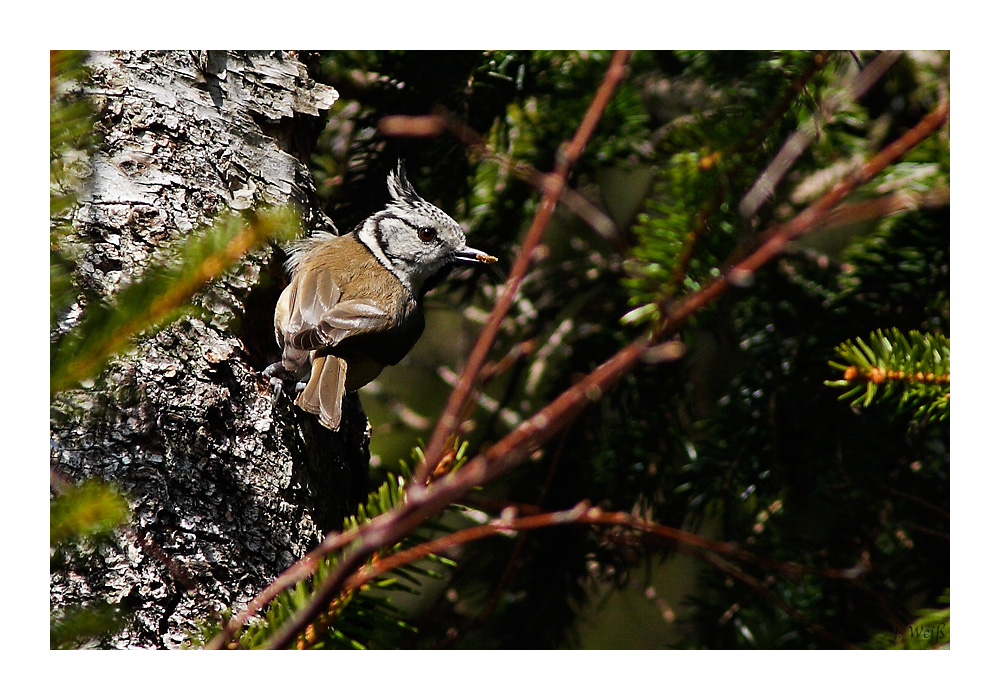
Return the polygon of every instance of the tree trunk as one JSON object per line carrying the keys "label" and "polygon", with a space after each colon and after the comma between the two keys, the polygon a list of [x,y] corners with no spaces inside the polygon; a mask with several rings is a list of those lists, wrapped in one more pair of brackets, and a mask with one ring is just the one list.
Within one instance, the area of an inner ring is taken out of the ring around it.
{"label": "tree trunk", "polygon": [[[116,647],[178,647],[198,624],[213,621],[224,607],[240,608],[275,576],[318,542],[324,530],[337,529],[367,491],[368,425],[357,399],[346,402],[344,427],[334,434],[275,394],[258,372],[277,356],[270,318],[282,283],[280,250],[251,254],[237,271],[212,284],[196,301],[206,314],[177,322],[138,341],[133,351],[113,362],[91,388],[64,393],[53,404],[50,435],[52,470],[73,481],[92,476],[116,483],[127,495],[133,512],[132,526],[110,543],[75,553],[51,571],[50,601],[54,613],[71,604],[108,601],[129,615],[128,627],[101,643]],[[84,249],[79,284],[109,299],[128,280],[138,278],[167,242],[193,235],[219,211],[294,202],[302,209],[306,230],[333,227],[317,205],[306,156],[324,123],[320,116],[338,98],[335,89],[313,82],[296,54],[284,52],[112,52],[91,55],[103,146],[92,162],[92,181],[73,218]]]}

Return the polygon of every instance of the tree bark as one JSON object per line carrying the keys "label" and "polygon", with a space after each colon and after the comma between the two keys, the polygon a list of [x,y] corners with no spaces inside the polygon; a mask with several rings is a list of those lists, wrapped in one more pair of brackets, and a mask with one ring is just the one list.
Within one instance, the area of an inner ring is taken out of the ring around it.
{"label": "tree bark", "polygon": [[[280,572],[317,543],[326,529],[337,529],[367,491],[369,425],[356,398],[346,402],[344,427],[334,434],[275,394],[258,372],[277,356],[271,323],[272,308],[282,285],[280,250],[249,255],[239,269],[214,283],[196,299],[205,314],[181,320],[137,342],[132,352],[113,361],[92,387],[62,394],[53,403],[50,434],[52,469],[72,481],[94,476],[115,483],[127,494],[133,513],[132,525],[110,543],[77,551],[51,571],[50,600],[54,614],[68,605],[104,601],[120,606],[130,619],[126,629],[100,642],[105,646],[170,648],[183,645],[197,626],[214,620],[225,606],[238,609]],[[78,284],[106,298],[141,273],[170,240],[193,235],[218,212],[267,204],[297,203],[307,229],[333,229],[318,206],[306,156],[323,125],[320,115],[335,102],[337,91],[311,80],[297,54],[284,52],[112,52],[92,54],[93,86],[104,143],[92,161],[91,183],[73,218],[83,253]]]}

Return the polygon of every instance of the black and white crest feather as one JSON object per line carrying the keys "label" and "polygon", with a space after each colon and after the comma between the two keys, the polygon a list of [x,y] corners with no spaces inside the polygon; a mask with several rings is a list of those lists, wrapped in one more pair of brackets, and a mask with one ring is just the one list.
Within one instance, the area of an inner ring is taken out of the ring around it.
{"label": "black and white crest feather", "polygon": [[396,170],[390,172],[387,178],[388,186],[391,198],[415,206],[421,203],[428,204],[425,200],[418,195],[406,176],[406,171],[404,162],[400,159],[397,164]]}

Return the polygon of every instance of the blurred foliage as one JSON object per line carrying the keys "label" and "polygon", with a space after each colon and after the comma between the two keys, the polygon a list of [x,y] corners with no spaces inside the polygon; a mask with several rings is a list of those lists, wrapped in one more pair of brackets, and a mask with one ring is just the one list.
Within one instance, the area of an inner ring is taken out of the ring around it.
{"label": "blurred foliage", "polygon": [[85,67],[86,53],[74,51],[50,51],[50,329],[57,326],[61,313],[65,313],[74,302],[76,294],[72,276],[76,266],[71,245],[72,229],[69,217],[85,182],[89,167],[88,158],[95,144],[93,104],[83,96],[82,87],[90,77]]}
{"label": "blurred foliage", "polygon": [[[877,631],[899,626],[949,585],[948,502],[948,422],[919,413],[902,416],[877,401],[860,414],[824,385],[838,379],[829,366],[843,340],[894,327],[947,336],[949,321],[949,214],[946,206],[830,225],[799,240],[778,263],[696,316],[674,340],[687,352],[681,360],[642,365],[518,471],[474,496],[474,505],[495,514],[508,502],[555,510],[583,500],[706,533],[772,559],[865,573],[850,578],[807,575],[793,580],[759,566],[701,564],[695,577],[677,584],[666,618],[650,601],[649,628],[635,628],[633,646],[645,646],[669,625],[675,645],[713,648],[805,648],[864,644]],[[491,356],[506,369],[490,380],[469,422],[473,446],[495,441],[625,344],[673,300],[713,279],[745,253],[766,226],[792,217],[858,163],[914,125],[948,91],[948,52],[906,52],[862,98],[827,114],[821,106],[849,85],[874,52],[637,52],[568,184],[615,223],[611,233],[561,206]],[[384,177],[398,156],[406,158],[416,189],[467,225],[471,243],[510,262],[540,200],[521,166],[547,173],[576,128],[609,64],[610,52],[510,51],[480,52],[403,51],[321,53],[316,77],[341,91],[312,166],[331,215],[345,232],[385,202]],[[479,541],[459,553],[444,589],[429,596],[409,620],[421,631],[408,645],[483,648],[603,646],[585,621],[614,612],[614,589],[645,588],[671,551],[634,534],[585,527],[553,529]],[[386,371],[364,401],[374,426],[372,454],[386,472],[424,433],[448,394],[448,367],[456,371],[497,291],[497,282],[476,269],[454,274],[427,297],[432,317],[422,341],[401,366]],[[948,138],[937,134],[855,193],[849,203],[858,205],[895,192],[923,192],[948,186]],[[486,156],[467,148],[453,135],[385,141],[377,130],[378,119],[391,114],[428,114],[444,109],[482,135]],[[792,133],[807,126],[817,134],[750,219],[738,214],[741,200]]]}
{"label": "blurred foliage", "polygon": [[96,646],[96,640],[107,639],[115,632],[123,628],[129,620],[118,607],[105,603],[95,603],[88,606],[73,606],[57,611],[53,616],[50,626],[50,649],[76,649]]}
{"label": "blurred foliage", "polygon": [[[95,144],[93,104],[83,96],[82,90],[90,76],[85,64],[87,53],[80,51],[50,51],[50,216],[55,220],[65,216],[75,203],[88,171],[87,156]],[[54,226],[53,236],[58,227]]]}
{"label": "blurred foliage", "polygon": [[[58,495],[50,501],[50,566],[54,571],[79,552],[109,542],[115,531],[129,524],[132,515],[127,501],[114,486],[91,479],[75,485],[55,479],[55,487]],[[100,601],[92,601],[86,604],[75,604],[51,610],[50,623],[50,649],[79,648],[96,644],[96,640],[105,639],[128,623],[128,618],[119,607]]]}
{"label": "blurred foliage", "polygon": [[50,502],[50,548],[78,538],[94,538],[104,536],[116,528],[128,522],[130,513],[126,499],[108,485],[93,481],[89,481],[76,485],[66,486],[61,490],[60,497]]}

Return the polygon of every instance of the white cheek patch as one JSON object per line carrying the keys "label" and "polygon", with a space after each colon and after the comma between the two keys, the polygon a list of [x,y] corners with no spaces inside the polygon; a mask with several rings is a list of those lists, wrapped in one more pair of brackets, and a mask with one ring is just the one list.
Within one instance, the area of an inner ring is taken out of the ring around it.
{"label": "white cheek patch", "polygon": [[384,219],[380,221],[371,217],[362,227],[358,233],[358,238],[372,253],[384,267],[395,275],[403,285],[409,289],[411,288],[410,282],[402,272],[396,268],[387,256],[380,245],[376,231],[376,227],[380,225],[385,225],[389,220]]}
{"label": "white cheek patch", "polygon": [[401,219],[392,217],[379,218],[377,225],[379,229],[377,238],[381,241],[383,251],[391,255],[395,252],[394,248],[411,249],[416,247],[416,238],[414,227]]}

